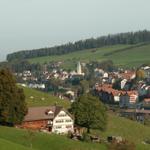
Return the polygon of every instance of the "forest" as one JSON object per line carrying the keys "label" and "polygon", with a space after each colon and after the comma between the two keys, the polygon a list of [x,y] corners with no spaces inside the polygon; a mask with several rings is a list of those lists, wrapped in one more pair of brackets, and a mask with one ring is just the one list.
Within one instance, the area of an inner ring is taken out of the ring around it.
{"label": "forest", "polygon": [[130,45],[134,44],[150,42],[150,31],[146,30],[142,30],[144,31],[131,32],[115,34],[104,36],[103,36],[96,38],[92,38],[84,40],[82,40],[72,43],[68,43],[63,45],[51,47],[47,48],[49,47],[38,49],[28,50],[24,50],[10,54],[7,55],[7,61],[19,60],[33,58],[45,56],[61,55],[77,51],[85,50],[89,49],[98,48],[106,46],[108,46],[120,44],[130,44]]}

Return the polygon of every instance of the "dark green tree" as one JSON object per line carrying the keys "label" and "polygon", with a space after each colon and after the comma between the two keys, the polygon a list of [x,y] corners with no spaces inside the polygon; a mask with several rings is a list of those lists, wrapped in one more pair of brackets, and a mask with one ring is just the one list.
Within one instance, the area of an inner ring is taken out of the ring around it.
{"label": "dark green tree", "polygon": [[25,96],[23,90],[17,87],[15,80],[12,75],[10,71],[6,69],[2,69],[1,71],[0,69],[0,124],[5,125],[9,125],[13,126],[13,125],[21,123],[24,118],[24,117],[27,112],[27,106],[25,102]]}
{"label": "dark green tree", "polygon": [[102,131],[106,129],[107,121],[106,107],[95,97],[89,94],[84,94],[86,95],[82,95],[77,101],[72,104],[71,110],[75,117],[75,123],[83,127],[86,127],[87,129],[87,133],[90,133],[90,129],[97,129],[102,130]]}

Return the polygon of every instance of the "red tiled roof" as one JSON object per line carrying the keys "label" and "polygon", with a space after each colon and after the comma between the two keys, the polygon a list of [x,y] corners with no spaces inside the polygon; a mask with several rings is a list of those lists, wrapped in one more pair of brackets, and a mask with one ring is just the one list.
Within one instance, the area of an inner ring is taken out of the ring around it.
{"label": "red tiled roof", "polygon": [[101,90],[110,93],[108,94],[112,93],[115,97],[115,95],[124,94],[122,95],[127,94],[130,96],[137,95],[138,95],[138,92],[135,90],[129,91],[125,91],[113,89],[111,84],[103,84],[99,86],[96,88],[98,91],[102,91]]}

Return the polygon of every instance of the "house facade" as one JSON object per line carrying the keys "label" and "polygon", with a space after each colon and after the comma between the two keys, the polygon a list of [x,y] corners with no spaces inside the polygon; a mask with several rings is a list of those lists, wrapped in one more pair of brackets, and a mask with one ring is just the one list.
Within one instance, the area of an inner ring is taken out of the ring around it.
{"label": "house facade", "polygon": [[135,107],[135,105],[138,101],[138,92],[136,91],[125,91],[127,92],[123,91],[122,91],[120,95],[119,107],[120,106],[122,108],[126,108]]}
{"label": "house facade", "polygon": [[48,107],[37,107],[29,108],[28,111],[27,115],[25,117],[23,123],[18,127],[29,129],[37,130],[41,130],[49,132],[66,134],[67,133],[70,131],[73,132],[74,130],[74,122],[73,118],[69,112],[62,107],[58,106],[52,106]]}

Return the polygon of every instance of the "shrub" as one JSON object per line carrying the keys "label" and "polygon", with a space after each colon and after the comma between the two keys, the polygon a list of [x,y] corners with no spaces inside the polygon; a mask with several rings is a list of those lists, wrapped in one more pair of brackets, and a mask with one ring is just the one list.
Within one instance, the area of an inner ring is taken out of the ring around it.
{"label": "shrub", "polygon": [[84,132],[83,131],[82,137],[82,141],[89,142],[91,142],[91,139],[88,133]]}

